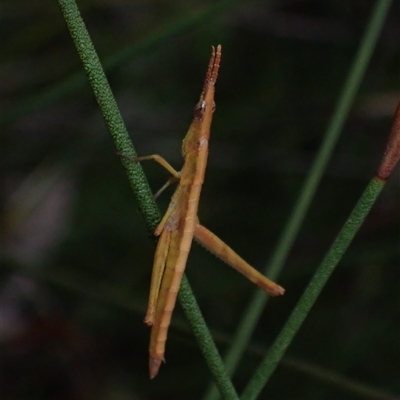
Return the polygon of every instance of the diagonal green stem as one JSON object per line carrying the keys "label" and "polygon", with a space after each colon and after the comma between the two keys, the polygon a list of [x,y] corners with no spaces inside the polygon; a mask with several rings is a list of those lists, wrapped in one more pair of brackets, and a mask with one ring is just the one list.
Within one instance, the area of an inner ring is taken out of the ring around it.
{"label": "diagonal green stem", "polygon": [[[80,58],[105,121],[113,140],[118,153],[127,155],[132,158],[136,157],[136,153],[111,90],[97,54],[95,50],[75,2],[71,0],[58,0],[59,5]],[[151,191],[142,168],[139,163],[133,163],[126,157],[121,157],[121,161],[127,173],[130,184],[138,200],[140,210],[144,217],[150,230],[153,230],[160,218],[158,209],[152,198]]]}
{"label": "diagonal green stem", "polygon": [[239,398],[228,376],[224,365],[208,328],[206,324],[193,294],[187,280],[185,275],[182,280],[179,296],[180,303],[191,326],[201,351],[206,360],[222,398],[232,400],[239,399]]}
{"label": "diagonal green stem", "polygon": [[334,269],[335,268],[368,214],[371,208],[384,186],[386,182],[374,177],[370,182],[331,247],[321,264],[318,268],[283,328],[258,369],[240,398],[243,400],[249,400],[256,399],[259,394],[277,366],[301,325],[305,319]]}
{"label": "diagonal green stem", "polygon": [[[136,154],[113,95],[92,42],[74,0],[57,0],[78,53],[80,57],[91,86],[115,145],[117,152],[129,156],[120,158],[127,173],[130,184],[138,201],[140,210],[145,218],[149,230],[153,231],[160,219],[160,215],[140,164],[129,161],[127,157],[134,158]],[[179,297],[185,312],[208,365],[223,398],[228,399],[239,399],[230,380],[203,318],[186,278],[184,278],[180,290]]]}
{"label": "diagonal green stem", "polygon": [[[297,201],[280,237],[278,244],[267,265],[265,274],[273,280],[277,280],[307,212],[341,132],[343,126],[366,70],[391,4],[393,0],[378,0],[372,12],[371,18],[367,26],[358,50],[354,58],[334,112],[327,128],[324,138],[312,167],[303,185]],[[234,338],[232,346],[224,359],[228,373],[232,375],[239,361],[245,350],[268,299],[267,295],[258,289],[244,313]],[[219,396],[214,386],[210,387],[205,396],[205,400],[214,400]]]}

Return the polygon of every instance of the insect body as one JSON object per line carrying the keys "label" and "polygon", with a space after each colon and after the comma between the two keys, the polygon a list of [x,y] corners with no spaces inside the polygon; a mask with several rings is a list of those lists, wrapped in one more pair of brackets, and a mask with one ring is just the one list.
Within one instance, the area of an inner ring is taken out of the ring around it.
{"label": "insect body", "polygon": [[221,56],[221,45],[213,49],[199,101],[195,106],[193,120],[182,144],[182,154],[184,158],[184,164],[180,172],[174,170],[172,166],[160,156],[154,155],[137,158],[135,161],[154,160],[166,168],[173,176],[167,184],[173,181],[178,181],[178,186],[173,196],[166,212],[154,233],[159,239],[154,260],[148,308],[144,323],[152,327],[149,352],[150,356],[149,362],[150,378],[154,378],[157,374],[164,356],[167,332],[191,246],[193,238],[217,256],[242,273],[272,296],[284,294],[284,289],[265,277],[248,264],[223,242],[207,229],[199,224],[197,214],[199,200],[207,162],[209,138],[213,112],[215,107],[214,99],[215,85],[217,79]]}

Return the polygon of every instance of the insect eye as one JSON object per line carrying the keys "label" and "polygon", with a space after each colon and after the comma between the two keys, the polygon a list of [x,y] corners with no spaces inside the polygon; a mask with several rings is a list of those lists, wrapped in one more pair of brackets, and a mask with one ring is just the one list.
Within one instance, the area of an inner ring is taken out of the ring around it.
{"label": "insect eye", "polygon": [[198,120],[202,118],[206,108],[206,103],[203,99],[196,104],[196,105],[194,109],[194,117],[197,121]]}

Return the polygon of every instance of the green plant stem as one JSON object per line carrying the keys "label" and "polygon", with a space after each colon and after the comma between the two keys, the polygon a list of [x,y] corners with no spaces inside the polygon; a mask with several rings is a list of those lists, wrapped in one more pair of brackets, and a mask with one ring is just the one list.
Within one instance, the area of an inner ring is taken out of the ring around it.
{"label": "green plant stem", "polygon": [[221,394],[224,399],[239,399],[239,398],[228,376],[224,365],[216,347],[212,337],[204,321],[203,317],[193,294],[185,276],[184,276],[182,280],[179,296],[180,303],[191,326],[194,333],[200,349],[207,361],[208,366],[214,378],[216,384]]}
{"label": "green plant stem", "polygon": [[[233,6],[239,0],[221,0],[177,18],[167,23],[156,31],[153,31],[135,43],[124,47],[116,53],[106,58],[103,63],[104,70],[109,71],[130,59],[137,57],[146,52],[160,45],[166,41],[189,30],[189,29],[206,21],[208,23],[219,16],[221,12]],[[0,127],[12,123],[16,118],[30,113],[38,109],[52,104],[59,99],[73,93],[83,86],[86,80],[85,74],[80,70],[50,88],[46,88],[43,92],[23,100],[5,116],[0,118]]]}
{"label": "green plant stem", "polygon": [[385,182],[374,177],[370,182],[331,247],[321,264],[318,268],[276,340],[268,352],[265,358],[249,383],[240,399],[244,400],[249,400],[256,399],[259,394],[278,364],[319,295],[331,274],[362,224],[385,184]]}
{"label": "green plant stem", "polygon": [[[111,90],[97,54],[95,50],[75,2],[70,0],[58,0],[59,5],[84,68],[106,124],[114,142],[117,152],[128,156],[132,158],[136,157],[136,153]],[[155,203],[152,199],[151,191],[142,168],[139,163],[133,163],[126,157],[121,157],[121,161],[127,173],[130,184],[138,201],[140,210],[144,217],[151,231],[156,227],[160,217],[158,209]]]}
{"label": "green plant stem", "polygon": [[[374,8],[357,52],[355,56],[333,114],[325,133],[323,141],[310,171],[307,177],[291,214],[283,230],[275,250],[267,264],[265,275],[276,281],[279,276],[310,205],[330,158],[339,137],[345,121],[363,78],[391,4],[393,0],[378,0]],[[268,300],[268,296],[258,289],[247,307],[240,322],[231,347],[224,359],[228,373],[232,375],[249,342],[257,323]],[[211,386],[204,397],[205,400],[215,400],[218,395],[215,387]]]}
{"label": "green plant stem", "polygon": [[[74,0],[57,0],[83,65],[93,91],[113,140],[118,153],[126,155],[127,157],[121,157],[121,161],[127,173],[130,184],[138,201],[140,210],[146,221],[148,228],[152,232],[160,220],[159,212],[142,169],[139,163],[132,163],[128,157],[135,158],[136,154],[113,95],[92,42]],[[228,399],[239,399],[226,372],[224,366],[209,332],[189,285],[188,281],[184,278],[181,285],[179,296],[189,321],[192,325],[193,331],[204,355],[207,363],[223,398]]]}

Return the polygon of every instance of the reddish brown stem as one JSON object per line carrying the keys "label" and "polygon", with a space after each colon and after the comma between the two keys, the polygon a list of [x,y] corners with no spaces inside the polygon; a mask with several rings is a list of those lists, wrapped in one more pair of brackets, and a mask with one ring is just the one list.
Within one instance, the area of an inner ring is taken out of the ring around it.
{"label": "reddish brown stem", "polygon": [[400,157],[400,102],[399,102],[395,113],[394,120],[391,131],[389,136],[387,145],[384,156],[378,169],[376,173],[376,177],[381,180],[386,181],[389,177],[399,161]]}

